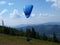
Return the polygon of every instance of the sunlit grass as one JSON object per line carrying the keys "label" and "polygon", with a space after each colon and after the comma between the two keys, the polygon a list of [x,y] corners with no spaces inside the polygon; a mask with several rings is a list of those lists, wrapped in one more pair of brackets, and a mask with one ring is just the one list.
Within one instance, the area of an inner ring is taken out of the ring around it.
{"label": "sunlit grass", "polygon": [[27,42],[25,37],[13,36],[2,34],[0,34],[0,45],[60,45],[60,43],[57,43],[45,41],[41,40],[33,39],[29,42]]}

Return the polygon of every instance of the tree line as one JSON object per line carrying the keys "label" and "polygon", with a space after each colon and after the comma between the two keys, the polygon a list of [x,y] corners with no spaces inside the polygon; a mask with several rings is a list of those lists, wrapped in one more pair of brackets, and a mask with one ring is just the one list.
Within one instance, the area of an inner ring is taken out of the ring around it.
{"label": "tree line", "polygon": [[33,27],[32,26],[32,30],[28,28],[27,28],[25,32],[23,29],[18,30],[14,28],[7,27],[3,26],[0,26],[0,34],[5,34],[15,36],[22,36],[26,37],[29,36],[32,40],[33,38],[36,39],[48,41],[56,42],[60,42],[58,38],[57,37],[55,32],[51,35],[53,36],[47,36],[45,33],[41,34],[38,32],[37,33]]}

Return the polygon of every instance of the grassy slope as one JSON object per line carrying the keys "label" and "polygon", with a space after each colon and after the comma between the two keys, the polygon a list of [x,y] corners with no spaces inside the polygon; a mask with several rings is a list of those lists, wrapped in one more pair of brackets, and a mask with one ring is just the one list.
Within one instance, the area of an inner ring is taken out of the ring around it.
{"label": "grassy slope", "polygon": [[10,36],[2,34],[0,34],[0,45],[60,45],[60,43],[57,43],[45,41],[32,39],[30,42],[27,42],[25,37],[20,37],[14,36]]}

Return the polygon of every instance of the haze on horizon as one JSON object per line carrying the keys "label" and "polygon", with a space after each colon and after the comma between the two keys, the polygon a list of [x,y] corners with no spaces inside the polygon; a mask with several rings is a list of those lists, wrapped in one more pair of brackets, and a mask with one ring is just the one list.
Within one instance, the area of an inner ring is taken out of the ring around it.
{"label": "haze on horizon", "polygon": [[[0,26],[2,23],[1,24],[2,20],[4,20],[4,24],[8,26],[14,26],[22,24],[38,24],[50,22],[60,22],[60,0],[0,0]],[[23,11],[23,7],[28,4],[30,4],[34,5],[34,7],[31,14],[30,18],[27,19],[25,16],[24,12]]]}

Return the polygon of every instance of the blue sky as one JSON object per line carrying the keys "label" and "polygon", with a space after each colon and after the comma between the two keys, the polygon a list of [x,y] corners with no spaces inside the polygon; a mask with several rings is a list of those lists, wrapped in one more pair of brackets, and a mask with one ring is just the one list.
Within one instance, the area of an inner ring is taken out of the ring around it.
{"label": "blue sky", "polygon": [[[14,26],[22,24],[38,24],[50,22],[60,22],[60,0],[0,0],[0,24],[1,26],[1,21],[4,20],[5,25],[10,26]],[[30,18],[27,19],[25,16],[24,12],[23,11],[24,6],[29,4],[32,4],[34,6],[31,14]]]}

